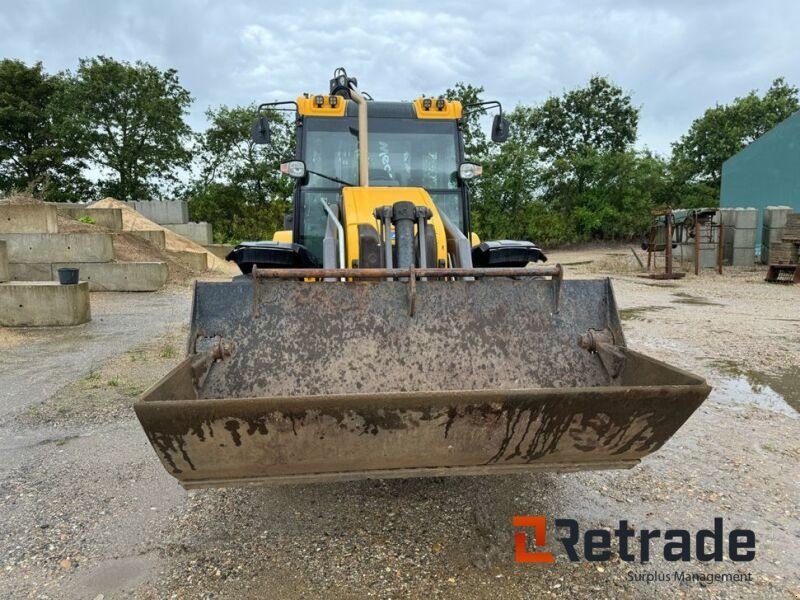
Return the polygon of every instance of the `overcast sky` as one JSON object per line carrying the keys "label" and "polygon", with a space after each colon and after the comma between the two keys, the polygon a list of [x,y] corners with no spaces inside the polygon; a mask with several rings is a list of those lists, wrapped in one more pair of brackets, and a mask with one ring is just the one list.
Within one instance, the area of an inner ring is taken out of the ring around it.
{"label": "overcast sky", "polygon": [[718,102],[725,103],[753,89],[765,90],[774,78],[783,74],[794,85],[800,84],[800,4],[797,0],[708,2],[681,0],[666,2],[638,0],[539,2],[464,2],[407,0],[401,3],[340,1],[275,3],[240,0],[209,2],[81,0],[0,0],[0,56],[43,62],[49,72],[76,68],[78,58],[102,54],[125,60],[144,60],[160,67],[177,69],[183,84],[195,98],[189,123],[198,130],[205,126],[204,111],[210,106],[294,98],[299,92],[325,92],[334,67],[344,66],[375,99],[396,100],[438,93],[459,80],[485,86],[487,99],[500,99],[508,109],[519,103],[534,103],[584,83],[594,74],[607,76],[630,93],[641,112],[639,145],[664,153],[702,111]]}

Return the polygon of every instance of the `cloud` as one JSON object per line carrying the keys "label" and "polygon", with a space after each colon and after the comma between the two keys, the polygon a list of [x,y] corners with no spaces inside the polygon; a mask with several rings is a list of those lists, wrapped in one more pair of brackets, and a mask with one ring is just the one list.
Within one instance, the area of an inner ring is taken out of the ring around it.
{"label": "cloud", "polygon": [[800,3],[767,0],[757,3],[738,1],[707,3],[685,1],[657,2],[643,0],[569,1],[500,3],[408,0],[401,5],[347,0],[341,2],[283,3],[277,5],[249,0],[214,2],[18,0],[4,0],[0,8],[0,56],[43,62],[49,70],[74,69],[80,57],[104,54],[127,60],[145,60],[163,68],[174,67],[196,99],[190,120],[196,129],[205,126],[203,113],[209,106],[242,104],[293,97],[302,92],[325,91],[334,67],[345,66],[376,99],[410,99],[421,93],[436,94],[460,80],[485,86],[487,97],[500,99],[506,106],[535,102],[586,82],[594,74],[606,75],[633,95],[634,102],[642,107],[640,143],[663,153],[706,108],[757,88],[764,89],[780,74],[800,84],[800,39],[794,27],[800,20]]}

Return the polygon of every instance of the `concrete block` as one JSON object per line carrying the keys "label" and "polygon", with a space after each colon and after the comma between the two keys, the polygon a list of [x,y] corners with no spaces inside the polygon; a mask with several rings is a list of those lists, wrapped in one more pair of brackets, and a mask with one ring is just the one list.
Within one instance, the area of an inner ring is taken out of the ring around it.
{"label": "concrete block", "polygon": [[746,229],[738,228],[733,231],[733,249],[744,248],[755,248],[756,233],[756,229]]}
{"label": "concrete block", "polygon": [[754,208],[742,208],[740,209],[736,209],[735,226],[738,229],[756,229],[758,218],[758,211]]}
{"label": "concrete block", "polygon": [[166,283],[168,275],[168,269],[166,263],[160,262],[114,262],[110,263],[53,263],[52,268],[52,278],[57,279],[57,269],[63,267],[76,268],[80,270],[80,280],[88,282],[90,291],[113,291],[130,292],[153,291],[161,289]]}
{"label": "concrete block", "polygon": [[190,222],[181,224],[167,224],[165,226],[176,233],[193,241],[201,245],[211,244],[213,240],[212,224],[205,222]]}
{"label": "concrete block", "polygon": [[107,262],[113,260],[113,252],[112,235],[103,233],[42,233],[40,234],[0,234],[0,239],[5,240],[7,244],[9,262],[16,263],[77,262]]}
{"label": "concrete block", "polygon": [[80,205],[60,203],[55,205],[58,213],[76,220],[78,220],[83,217],[91,217],[95,222],[94,224],[112,231],[121,231],[123,227],[122,210],[118,208],[94,208]]}
{"label": "concrete block", "polygon": [[733,227],[735,224],[735,209],[729,208],[723,208],[719,210],[720,214],[720,219],[721,223],[727,227]]}
{"label": "concrete block", "polygon": [[54,233],[58,232],[57,221],[57,213],[55,207],[46,203],[14,204],[0,202],[0,234],[11,233]]}
{"label": "concrete block", "polygon": [[[701,268],[714,268],[717,264],[717,243],[700,243],[700,264]],[[682,251],[683,258],[694,263],[694,243],[683,244]]]}
{"label": "concrete block", "polygon": [[0,283],[8,281],[10,278],[9,264],[8,259],[6,245],[5,241],[0,241]]}
{"label": "concrete block", "polygon": [[207,244],[203,246],[207,251],[213,254],[220,259],[225,260],[225,258],[233,249],[235,245],[229,244]]}
{"label": "concrete block", "polygon": [[161,225],[177,223],[186,223],[189,221],[188,212],[188,203],[185,201],[128,201],[126,203],[147,218]]}
{"label": "concrete block", "polygon": [[10,263],[9,268],[10,280],[15,281],[49,281],[53,279],[52,267],[51,263]]}
{"label": "concrete block", "polygon": [[731,263],[734,266],[753,266],[755,263],[755,248],[733,248]]}
{"label": "concrete block", "polygon": [[189,268],[195,271],[207,271],[207,254],[203,253],[188,251],[170,251],[170,254],[176,258],[180,262]]}
{"label": "concrete block", "polygon": [[132,234],[148,241],[157,247],[163,250],[166,248],[166,241],[165,232],[162,230],[133,230],[126,232]]}
{"label": "concrete block", "polygon": [[787,218],[794,210],[788,206],[769,206],[764,209],[763,221],[765,229],[774,228],[783,228],[786,224]]}
{"label": "concrete block", "polygon": [[9,282],[0,284],[0,326],[16,327],[67,326],[82,324],[91,320],[89,286],[88,282],[82,282],[76,285],[61,285],[55,282]]}

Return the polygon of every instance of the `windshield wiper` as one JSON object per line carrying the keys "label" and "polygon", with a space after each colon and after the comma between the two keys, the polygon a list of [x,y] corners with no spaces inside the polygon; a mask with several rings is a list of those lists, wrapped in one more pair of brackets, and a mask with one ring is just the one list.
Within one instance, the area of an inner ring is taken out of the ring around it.
{"label": "windshield wiper", "polygon": [[355,185],[353,184],[333,176],[326,175],[309,169],[305,169],[309,173],[340,184],[344,186],[355,187]]}

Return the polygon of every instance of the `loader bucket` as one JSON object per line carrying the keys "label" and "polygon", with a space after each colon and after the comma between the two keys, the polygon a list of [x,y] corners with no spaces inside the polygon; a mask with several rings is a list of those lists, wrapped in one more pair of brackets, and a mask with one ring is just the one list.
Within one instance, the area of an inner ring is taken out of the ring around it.
{"label": "loader bucket", "polygon": [[457,270],[395,271],[393,281],[377,275],[359,281],[352,272],[297,271],[289,280],[284,272],[255,269],[253,277],[196,284],[187,357],[138,401],[134,407],[147,436],[167,470],[186,488],[278,482],[620,468],[628,468],[666,443],[711,391],[703,379],[626,349],[609,280],[561,281],[560,266],[525,270],[528,276],[496,276],[522,269],[471,270],[471,277],[454,279]]}

